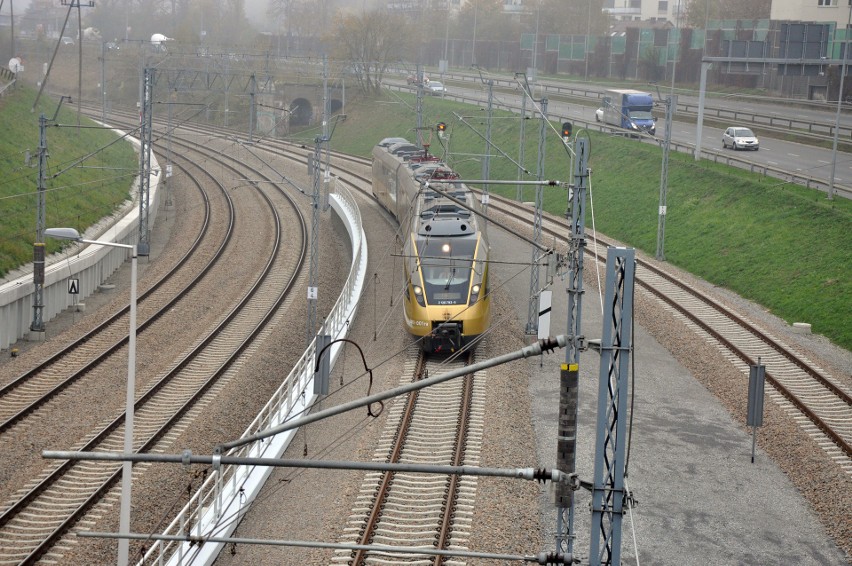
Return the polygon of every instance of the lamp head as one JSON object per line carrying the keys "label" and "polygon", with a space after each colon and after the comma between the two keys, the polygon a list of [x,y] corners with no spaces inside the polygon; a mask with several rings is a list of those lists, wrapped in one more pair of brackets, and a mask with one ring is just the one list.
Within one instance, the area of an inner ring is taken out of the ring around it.
{"label": "lamp head", "polygon": [[44,232],[44,236],[60,239],[74,240],[76,241],[81,239],[79,232],[73,228],[47,228]]}

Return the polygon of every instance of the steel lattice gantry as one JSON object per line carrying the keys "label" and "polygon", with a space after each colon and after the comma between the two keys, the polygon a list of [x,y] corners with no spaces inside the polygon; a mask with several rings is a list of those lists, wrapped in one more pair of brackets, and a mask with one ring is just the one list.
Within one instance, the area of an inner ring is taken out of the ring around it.
{"label": "steel lattice gantry", "polygon": [[591,566],[620,564],[622,519],[625,503],[629,496],[625,488],[626,436],[629,358],[631,353],[635,252],[632,248],[611,248],[607,251],[606,282],[602,336],[600,346],[600,368],[592,498],[592,518],[589,561]]}
{"label": "steel lattice gantry", "polygon": [[153,107],[152,109],[154,78],[156,74],[154,68],[146,68],[143,73],[140,140],[141,141],[140,156],[139,213],[139,232],[137,246],[137,255],[142,256],[148,256],[150,251],[149,228],[150,184],[151,164],[152,122]]}
{"label": "steel lattice gantry", "polygon": [[[588,138],[577,138],[575,145],[574,186],[570,196],[571,223],[570,228],[570,241],[567,261],[568,265],[568,307],[566,359],[560,372],[560,389],[557,452],[557,467],[567,473],[573,473],[576,469],[577,425],[579,393],[579,369],[580,353],[584,346],[584,338],[582,330],[582,314],[584,251],[586,246],[585,231],[585,220],[586,200],[589,174],[588,163],[590,147]],[[557,518],[556,543],[558,552],[573,554],[573,542],[576,536],[574,525],[574,493],[571,486],[559,483],[555,487]]]}

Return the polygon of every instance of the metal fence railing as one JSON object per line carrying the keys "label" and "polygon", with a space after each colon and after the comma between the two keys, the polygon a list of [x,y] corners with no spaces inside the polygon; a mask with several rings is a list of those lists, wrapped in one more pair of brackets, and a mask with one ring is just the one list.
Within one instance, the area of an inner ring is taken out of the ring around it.
{"label": "metal fence railing", "polygon": [[[209,476],[163,533],[167,536],[190,537],[229,536],[237,526],[270,473],[272,468],[247,465],[224,465],[214,468]],[[347,336],[364,284],[367,265],[367,244],[362,229],[360,213],[353,197],[346,189],[338,186],[337,193],[330,197],[331,205],[343,221],[350,236],[352,259],[349,275],[340,296],[326,320],[323,333],[331,335],[332,341]],[[315,397],[310,386],[313,379],[317,340],[315,338],[276,391],[245,432],[243,439],[281,424],[295,414],[308,411]],[[170,540],[158,540],[152,544],[139,564],[210,564],[225,544],[209,542],[202,544]],[[291,430],[232,450],[225,455],[233,457],[268,458],[280,457],[297,431]],[[341,343],[329,347],[332,367],[342,348]]]}

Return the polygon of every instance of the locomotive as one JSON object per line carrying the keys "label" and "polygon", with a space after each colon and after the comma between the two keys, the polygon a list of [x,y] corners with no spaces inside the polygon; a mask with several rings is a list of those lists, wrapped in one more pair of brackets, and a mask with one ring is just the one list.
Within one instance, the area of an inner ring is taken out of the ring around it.
{"label": "locomotive", "polygon": [[489,246],[485,223],[480,221],[479,204],[474,194],[449,167],[424,149],[394,137],[390,142],[381,143],[372,150],[373,193],[380,204],[394,216],[402,228],[405,284],[404,301],[404,318],[407,331],[418,339],[423,350],[432,353],[450,353],[474,346],[490,324],[491,313],[489,291]]}

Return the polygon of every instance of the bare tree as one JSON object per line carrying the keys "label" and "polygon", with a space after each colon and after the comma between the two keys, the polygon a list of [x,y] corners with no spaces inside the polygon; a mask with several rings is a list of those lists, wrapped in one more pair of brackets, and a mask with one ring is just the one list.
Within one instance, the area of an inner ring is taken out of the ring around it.
{"label": "bare tree", "polygon": [[540,9],[539,19],[540,33],[568,35],[568,34],[583,35],[600,35],[608,31],[609,23],[609,15],[603,11],[603,0],[576,0],[568,3],[563,0],[538,0],[537,4],[530,3],[530,9],[535,12]]}
{"label": "bare tree", "polygon": [[381,81],[389,63],[399,59],[401,53],[406,49],[409,23],[403,16],[382,10],[377,10],[360,15],[338,13],[333,24],[333,36],[330,40],[335,58],[348,62],[362,90],[368,93],[377,93],[381,88]]}
{"label": "bare tree", "polygon": [[771,0],[750,0],[746,1],[736,0],[688,0],[686,7],[686,24],[690,27],[705,29],[708,21],[721,19],[730,20],[749,20],[766,19],[770,18]]}

